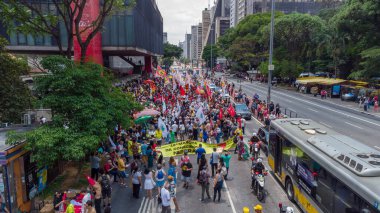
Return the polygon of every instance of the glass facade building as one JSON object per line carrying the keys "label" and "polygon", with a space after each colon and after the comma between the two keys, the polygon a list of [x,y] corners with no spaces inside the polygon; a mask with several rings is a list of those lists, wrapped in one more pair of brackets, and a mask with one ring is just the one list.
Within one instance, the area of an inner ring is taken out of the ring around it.
{"label": "glass facade building", "polygon": [[[163,55],[163,20],[160,12],[156,4],[155,0],[139,0],[133,10],[114,15],[105,21],[102,33],[102,47],[131,47],[141,49],[152,54],[159,55]],[[37,48],[41,51],[45,51],[49,52],[55,49],[51,47],[57,47],[57,43],[53,37],[49,35],[41,35],[37,36],[27,35],[20,33],[13,33],[7,34],[7,30],[0,24],[0,35],[8,39],[11,47],[14,46],[18,46],[17,50],[23,51],[24,48],[26,52],[35,50],[33,46]],[[56,11],[54,4],[47,0],[31,0],[41,5],[42,10]],[[62,23],[59,23],[57,27],[60,33],[60,38],[64,47],[67,47],[67,34]]]}

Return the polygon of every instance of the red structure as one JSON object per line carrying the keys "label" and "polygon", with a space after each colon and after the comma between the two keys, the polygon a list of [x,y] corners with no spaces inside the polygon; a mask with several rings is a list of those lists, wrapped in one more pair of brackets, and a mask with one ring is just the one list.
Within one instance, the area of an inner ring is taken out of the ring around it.
{"label": "red structure", "polygon": [[[92,32],[92,28],[87,27],[91,26],[92,22],[96,20],[99,15],[100,7],[99,0],[91,0],[91,3],[86,3],[80,23],[80,29],[82,41],[85,41],[88,37],[88,35]],[[103,65],[102,44],[102,39],[100,31],[91,41],[86,51],[86,57],[85,62],[91,62]],[[76,36],[74,36],[74,61],[80,61],[81,57],[81,49],[78,41]],[[87,30],[84,29],[88,28]],[[74,29],[75,32],[75,26]]]}

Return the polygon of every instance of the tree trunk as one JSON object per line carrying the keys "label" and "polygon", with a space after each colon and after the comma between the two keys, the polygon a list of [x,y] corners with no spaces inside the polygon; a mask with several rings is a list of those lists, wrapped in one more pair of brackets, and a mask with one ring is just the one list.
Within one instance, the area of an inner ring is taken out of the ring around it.
{"label": "tree trunk", "polygon": [[77,163],[76,161],[77,167],[77,171],[78,171],[76,176],[75,178],[75,182],[79,182],[80,177],[82,173],[83,169],[84,162],[78,161]]}

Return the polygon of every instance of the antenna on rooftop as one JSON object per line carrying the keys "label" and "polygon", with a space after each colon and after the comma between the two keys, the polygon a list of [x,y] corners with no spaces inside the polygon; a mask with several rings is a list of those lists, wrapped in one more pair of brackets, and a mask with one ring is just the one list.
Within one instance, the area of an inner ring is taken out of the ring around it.
{"label": "antenna on rooftop", "polygon": [[208,8],[210,11],[210,0],[208,0]]}

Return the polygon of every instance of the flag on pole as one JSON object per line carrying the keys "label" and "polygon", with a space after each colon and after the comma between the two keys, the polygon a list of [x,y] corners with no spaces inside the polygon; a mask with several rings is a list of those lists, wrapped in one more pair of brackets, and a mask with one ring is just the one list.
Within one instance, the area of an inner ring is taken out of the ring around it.
{"label": "flag on pole", "polygon": [[227,110],[231,117],[234,117],[236,113],[234,108],[231,103],[229,107]]}
{"label": "flag on pole", "polygon": [[166,126],[161,117],[158,119],[158,127],[162,132],[163,137],[166,138],[166,137],[168,133],[167,127]]}
{"label": "flag on pole", "polygon": [[203,112],[203,108],[204,107],[200,106],[197,111],[196,114],[196,116],[199,120],[201,125],[202,124],[206,121],[206,120],[205,116]]}
{"label": "flag on pole", "polygon": [[184,96],[186,94],[184,89],[181,85],[179,87],[181,97],[182,96]]}

